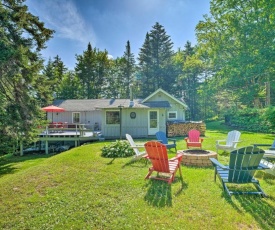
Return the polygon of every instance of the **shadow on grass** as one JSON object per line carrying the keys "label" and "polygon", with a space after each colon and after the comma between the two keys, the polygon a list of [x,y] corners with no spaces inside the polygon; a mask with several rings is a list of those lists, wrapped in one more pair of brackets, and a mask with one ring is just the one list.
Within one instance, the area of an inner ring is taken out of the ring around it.
{"label": "shadow on grass", "polygon": [[1,156],[0,159],[0,177],[5,176],[3,175],[11,174],[17,171],[18,171],[18,167],[16,165],[23,162],[28,161],[32,161],[37,159],[38,158],[48,158],[52,156],[52,154],[46,154],[48,155],[42,154],[27,154],[23,156],[5,155]]}
{"label": "shadow on grass", "polygon": [[150,180],[149,181],[148,185],[147,183],[148,189],[144,199],[148,202],[147,203],[153,206],[160,207],[164,207],[166,206],[171,207],[172,205],[172,198],[171,185],[170,185],[167,183],[162,181]]}
{"label": "shadow on grass", "polygon": [[230,156],[230,152],[223,151],[223,152],[218,153],[218,156],[224,156],[229,157]]}
{"label": "shadow on grass", "polygon": [[[274,206],[270,205],[269,202],[270,200],[273,204],[274,202],[274,197],[262,198],[260,196],[248,195],[237,195],[233,197],[235,197],[237,202],[239,202],[245,213],[249,213],[258,223],[260,225],[261,229],[274,229],[275,227],[275,223]],[[234,204],[233,206],[235,209],[237,205]]]}
{"label": "shadow on grass", "polygon": [[107,165],[110,165],[114,163],[112,162],[114,162],[116,158],[112,158],[110,162],[107,163]]}
{"label": "shadow on grass", "polygon": [[2,165],[2,161],[0,164],[0,177],[8,174],[12,174],[16,169],[17,168],[11,165],[12,164]]}
{"label": "shadow on grass", "polygon": [[149,180],[146,186],[148,189],[146,194],[144,198],[146,202],[150,205],[157,207],[171,207],[172,205],[172,186],[176,186],[177,181],[179,180],[181,184],[181,186],[178,190],[175,195],[177,196],[178,195],[182,192],[184,188],[187,188],[187,184],[182,181],[181,179],[175,178],[174,182],[170,185],[166,182],[157,180],[152,180],[154,179]]}
{"label": "shadow on grass", "polygon": [[139,167],[139,168],[143,168],[143,167],[148,165],[149,161],[148,159],[142,158],[136,160],[132,158],[131,160],[123,165],[122,168],[124,168],[128,166]]}
{"label": "shadow on grass", "polygon": [[[274,212],[275,200],[273,196],[269,196],[265,198],[262,197],[258,195],[249,195],[245,194],[239,195],[232,195],[232,197],[228,196],[224,190],[223,192],[223,196],[228,203],[231,204],[233,208],[241,214],[244,213],[248,213],[257,221],[260,226],[261,229],[275,229],[275,217]],[[257,174],[257,178],[259,175],[267,183],[275,184],[274,183],[274,176],[263,172],[258,170]]]}

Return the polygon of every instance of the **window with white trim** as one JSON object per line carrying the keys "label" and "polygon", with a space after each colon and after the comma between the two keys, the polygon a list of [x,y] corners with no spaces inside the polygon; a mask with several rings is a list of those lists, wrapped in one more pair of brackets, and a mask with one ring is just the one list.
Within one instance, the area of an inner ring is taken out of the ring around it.
{"label": "window with white trim", "polygon": [[106,111],[106,124],[109,125],[115,125],[120,124],[120,112],[118,111]]}
{"label": "window with white trim", "polygon": [[176,120],[177,118],[177,111],[168,111],[168,120]]}
{"label": "window with white trim", "polygon": [[80,112],[73,112],[72,115],[72,123],[76,124],[74,123],[80,123]]}

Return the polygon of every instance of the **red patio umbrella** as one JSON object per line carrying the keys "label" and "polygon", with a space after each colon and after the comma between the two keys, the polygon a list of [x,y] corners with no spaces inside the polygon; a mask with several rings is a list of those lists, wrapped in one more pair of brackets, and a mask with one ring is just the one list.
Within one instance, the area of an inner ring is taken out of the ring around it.
{"label": "red patio umbrella", "polygon": [[52,122],[53,120],[53,112],[58,112],[56,113],[60,112],[64,112],[65,110],[65,109],[52,105],[49,106],[41,108],[42,110],[48,112],[52,112]]}

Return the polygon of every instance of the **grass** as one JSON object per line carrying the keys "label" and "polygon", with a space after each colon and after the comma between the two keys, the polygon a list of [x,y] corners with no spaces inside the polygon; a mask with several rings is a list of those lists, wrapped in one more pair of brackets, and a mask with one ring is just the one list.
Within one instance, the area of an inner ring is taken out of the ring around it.
{"label": "grass", "polygon": [[[143,160],[130,164],[130,158],[110,159],[100,157],[100,149],[109,141],[80,146],[58,155],[30,155],[22,157],[5,156],[0,158],[0,229],[7,229],[160,229],[275,229],[275,223],[275,177],[262,172],[257,172],[257,177],[260,181],[262,189],[270,196],[266,198],[250,195],[237,195],[230,198],[223,192],[220,182],[213,182],[214,168],[182,167],[183,177],[183,185],[178,176],[171,186],[161,181],[143,180],[149,169]],[[207,124],[207,130],[203,145],[205,149],[215,150],[215,139],[225,139],[228,129],[216,122],[214,123]],[[274,135],[269,134],[251,133],[242,131],[240,147],[256,143],[273,143]],[[228,162],[229,153],[219,153],[219,161],[224,163]],[[178,149],[185,149],[185,144],[182,137],[177,137]],[[173,150],[169,155],[174,156]]]}

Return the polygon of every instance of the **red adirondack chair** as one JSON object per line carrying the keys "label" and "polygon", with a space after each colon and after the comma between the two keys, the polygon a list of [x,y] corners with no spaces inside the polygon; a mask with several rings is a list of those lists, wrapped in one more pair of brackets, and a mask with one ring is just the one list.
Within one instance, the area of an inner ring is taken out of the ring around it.
{"label": "red adirondack chair", "polygon": [[200,132],[197,130],[193,129],[188,132],[188,137],[185,138],[186,143],[188,150],[189,148],[190,147],[197,147],[202,148],[203,137],[202,139],[200,136]]}
{"label": "red adirondack chair", "polygon": [[[154,179],[166,181],[170,184],[171,184],[175,177],[177,170],[179,170],[181,179],[182,181],[182,177],[181,166],[180,166],[182,159],[182,154],[177,154],[177,156],[170,159],[168,159],[167,149],[165,145],[157,141],[150,141],[144,144],[145,148],[148,155],[148,159],[151,161],[152,165],[149,169],[149,171],[145,178],[146,179]],[[154,172],[158,173],[155,177],[150,175]]]}

